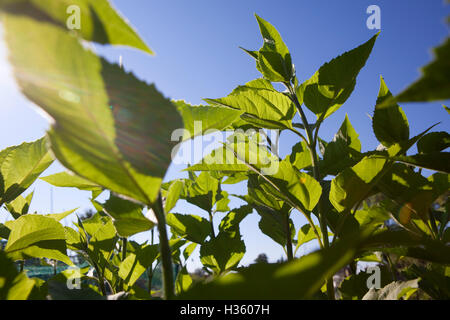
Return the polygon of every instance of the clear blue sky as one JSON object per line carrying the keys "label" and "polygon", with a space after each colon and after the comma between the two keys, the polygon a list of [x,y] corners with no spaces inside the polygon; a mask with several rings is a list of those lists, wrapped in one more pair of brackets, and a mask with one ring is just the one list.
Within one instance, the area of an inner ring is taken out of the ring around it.
{"label": "clear blue sky", "polygon": [[[148,82],[155,82],[158,88],[168,97],[199,104],[202,98],[212,98],[225,96],[234,88],[260,76],[255,67],[254,61],[237,47],[259,49],[262,43],[257,24],[253,14],[256,13],[276,26],[291,51],[298,76],[301,81],[308,79],[323,63],[348,50],[368,40],[376,31],[366,28],[366,8],[372,4],[380,5],[382,30],[371,57],[359,77],[354,93],[344,106],[329,119],[322,129],[321,137],[330,141],[347,113],[362,142],[364,151],[374,149],[378,144],[372,131],[369,115],[373,113],[379,86],[379,78],[382,74],[392,92],[397,93],[419,77],[419,68],[431,60],[431,48],[441,43],[449,33],[444,19],[450,12],[443,0],[388,0],[382,1],[370,0],[317,1],[295,0],[286,1],[244,0],[215,1],[207,0],[157,0],[145,1],[113,0],[114,5],[126,16],[157,55],[151,57],[135,50],[96,46],[96,51],[112,61],[118,61],[118,56],[123,55],[125,68]],[[48,122],[22,97],[14,83],[7,65],[5,46],[0,44],[0,92],[1,102],[0,149],[26,141],[31,141],[40,138],[48,127]],[[450,125],[449,117],[439,102],[424,104],[402,104],[410,123],[411,136],[417,134],[436,122],[442,122],[435,130],[449,131]],[[283,253],[282,249],[259,231],[257,225],[259,218],[255,213],[242,222],[242,229],[248,250],[243,262],[248,264],[261,252],[266,252],[272,260],[280,257]],[[80,212],[89,206],[88,193],[69,189],[54,188],[54,211],[59,212],[81,206]],[[36,190],[32,209],[42,213],[50,213],[50,186],[43,182],[38,182],[31,188]],[[297,138],[290,134],[282,134],[281,156],[287,155]],[[181,212],[203,215],[199,209],[182,203],[176,208]],[[171,167],[165,180],[181,176],[179,167]],[[44,174],[50,174],[63,170],[59,165],[54,165]],[[298,227],[305,222],[297,212],[293,217]],[[4,221],[6,213],[1,213],[0,221]],[[149,235],[145,234],[137,238],[142,240]]]}

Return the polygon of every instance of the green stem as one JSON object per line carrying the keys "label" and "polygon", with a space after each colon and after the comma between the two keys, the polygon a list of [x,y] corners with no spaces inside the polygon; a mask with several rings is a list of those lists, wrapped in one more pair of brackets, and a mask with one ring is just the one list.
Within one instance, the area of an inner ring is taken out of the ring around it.
{"label": "green stem", "polygon": [[287,243],[286,241],[287,253],[287,257],[288,261],[292,261],[293,259],[293,251],[291,235],[290,222],[289,217],[289,213],[286,213],[285,218],[286,237]]}
{"label": "green stem", "polygon": [[[314,177],[320,184],[321,180],[321,175],[320,177],[318,158],[316,148],[316,139],[314,139],[313,134],[310,127],[306,116],[300,104],[297,96],[295,92],[290,83],[285,83],[290,93],[292,100],[296,106],[301,118],[306,131],[311,158]],[[323,197],[321,196],[318,203],[318,208],[319,222],[322,234],[324,246],[325,248],[329,248],[328,229],[325,217],[323,210]],[[331,277],[326,280],[327,288],[327,294],[330,300],[334,300],[335,296],[333,278]]]}
{"label": "green stem", "polygon": [[106,290],[104,285],[104,281],[103,274],[100,273],[100,269],[99,269],[97,264],[95,262],[93,265],[95,270],[97,274],[98,282],[98,284],[103,296],[107,296]]}
{"label": "green stem", "polygon": [[215,233],[213,219],[213,213],[211,212],[209,212],[209,219],[211,230],[211,236],[213,240],[215,237]]}
{"label": "green stem", "polygon": [[157,226],[159,235],[159,243],[162,266],[163,286],[164,298],[167,300],[173,299],[175,294],[174,285],[173,272],[171,252],[167,233],[165,216],[161,194],[159,194],[157,201],[153,204],[152,208],[154,212],[158,222]]}

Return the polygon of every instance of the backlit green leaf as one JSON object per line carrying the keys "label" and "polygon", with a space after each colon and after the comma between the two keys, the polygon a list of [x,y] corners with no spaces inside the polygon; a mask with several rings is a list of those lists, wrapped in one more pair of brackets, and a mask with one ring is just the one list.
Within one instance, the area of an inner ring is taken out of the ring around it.
{"label": "backlit green leaf", "polygon": [[31,257],[55,259],[63,262],[67,264],[72,265],[71,261],[66,254],[65,231],[62,225],[54,219],[39,215],[24,215],[13,221],[8,221],[7,226],[11,231],[5,250],[9,257],[15,260],[23,260]]}
{"label": "backlit green leaf", "polygon": [[28,143],[24,143],[20,145],[7,148],[0,152],[0,205],[6,202],[11,202],[29,187],[39,176],[42,172],[48,168],[53,161],[47,147],[47,139],[43,138],[34,142]]}
{"label": "backlit green leaf", "polygon": [[[3,22],[6,32],[5,38],[11,54],[10,60],[14,67],[16,77],[25,95],[49,114],[53,119],[53,125],[48,134],[53,152],[61,163],[71,171],[99,185],[147,204],[151,204],[156,199],[161,181],[169,164],[172,147],[170,136],[173,130],[183,127],[182,121],[174,105],[157,91],[155,87],[139,80],[116,65],[112,65],[81,46],[78,40],[52,24],[42,21],[37,21],[25,16],[3,15]],[[31,57],[28,52],[34,53]],[[124,91],[124,87],[130,88]]]}

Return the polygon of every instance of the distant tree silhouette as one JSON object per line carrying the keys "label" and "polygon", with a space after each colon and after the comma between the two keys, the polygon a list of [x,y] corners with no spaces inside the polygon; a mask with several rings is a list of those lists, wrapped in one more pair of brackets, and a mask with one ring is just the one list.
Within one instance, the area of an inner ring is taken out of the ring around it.
{"label": "distant tree silhouette", "polygon": [[260,253],[254,261],[256,263],[268,263],[268,258],[266,254],[264,253]]}

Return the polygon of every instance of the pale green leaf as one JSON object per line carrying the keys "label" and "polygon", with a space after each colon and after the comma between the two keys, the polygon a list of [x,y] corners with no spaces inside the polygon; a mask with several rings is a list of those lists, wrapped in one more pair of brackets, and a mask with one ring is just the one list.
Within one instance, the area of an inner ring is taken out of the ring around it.
{"label": "pale green leaf", "polygon": [[11,202],[22,193],[38,178],[41,173],[49,167],[53,160],[48,150],[47,143],[47,139],[43,138],[34,142],[28,143],[24,143],[20,145],[7,148],[0,152],[0,205],[6,202]]}
{"label": "pale green leaf", "polygon": [[[0,3],[0,8],[4,10],[9,14],[27,14],[35,19],[50,20],[61,28],[67,29],[67,22],[75,22],[79,17],[80,29],[72,30],[74,34],[81,36],[84,40],[93,41],[101,44],[124,45],[129,46],[153,54],[151,50],[143,41],[125,18],[121,16],[108,0],[13,0],[2,0]],[[80,9],[78,17],[74,11],[69,11],[73,5]],[[17,32],[22,32],[18,29]]]}
{"label": "pale green leaf", "polygon": [[[156,199],[161,181],[170,163],[170,157],[173,144],[169,141],[172,131],[183,126],[181,118],[173,104],[159,93],[155,87],[139,80],[116,65],[112,65],[84,48],[78,40],[52,24],[42,21],[35,21],[26,16],[4,15],[3,21],[6,32],[5,37],[10,53],[10,58],[17,79],[25,95],[49,114],[53,119],[52,129],[48,133],[53,153],[64,166],[82,177],[110,190],[137,200],[149,205]],[[24,28],[28,32],[17,32]]]}
{"label": "pale green leaf", "polygon": [[11,231],[5,250],[9,257],[15,260],[23,260],[30,257],[41,258],[46,258],[58,260],[70,265],[73,264],[66,254],[65,232],[63,226],[58,222],[55,219],[39,215],[24,215],[14,221],[8,221],[7,226]]}

